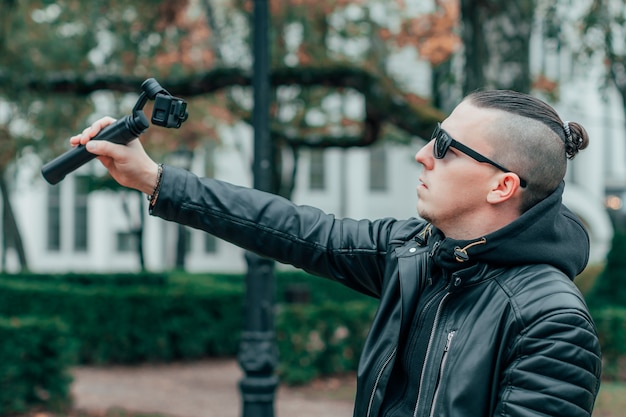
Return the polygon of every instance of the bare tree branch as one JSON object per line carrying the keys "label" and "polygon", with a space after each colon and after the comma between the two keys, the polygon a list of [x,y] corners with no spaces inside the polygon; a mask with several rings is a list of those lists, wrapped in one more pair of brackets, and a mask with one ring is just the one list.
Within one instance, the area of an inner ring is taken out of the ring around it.
{"label": "bare tree branch", "polygon": [[[410,103],[406,95],[393,86],[390,82],[361,68],[345,66],[323,68],[311,67],[287,68],[279,68],[272,71],[271,82],[274,87],[285,85],[318,86],[337,88],[351,88],[363,94],[366,102],[367,119],[372,122],[380,123],[384,121],[396,125],[410,134],[427,138],[437,122],[444,118],[444,113],[424,102],[419,104]],[[86,95],[99,90],[108,90],[122,92],[136,92],[144,79],[134,76],[129,76],[94,74],[83,75],[70,73],[59,73],[22,82],[25,88],[40,92]],[[214,93],[224,88],[235,86],[251,86],[252,81],[251,72],[235,68],[219,68],[184,78],[171,78],[159,79],[160,83],[176,95],[184,97],[194,97]],[[12,82],[0,73],[0,85]]]}

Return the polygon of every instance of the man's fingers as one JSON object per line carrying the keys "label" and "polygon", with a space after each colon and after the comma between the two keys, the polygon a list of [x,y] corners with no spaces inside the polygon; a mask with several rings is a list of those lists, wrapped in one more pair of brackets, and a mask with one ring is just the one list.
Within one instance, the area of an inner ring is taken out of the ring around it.
{"label": "man's fingers", "polygon": [[80,139],[81,135],[75,135],[70,138],[70,144],[73,148],[74,147],[80,144]]}
{"label": "man's fingers", "polygon": [[[124,163],[131,157],[131,154],[137,154],[136,149],[138,145],[140,149],[142,148],[137,137],[126,144],[118,144],[103,140],[96,140],[87,142],[85,146],[87,150],[94,155],[108,157],[116,161]],[[135,149],[134,151],[130,149]]]}
{"label": "man's fingers", "polygon": [[108,116],[106,116],[102,118],[93,123],[90,128],[94,134],[94,136],[101,130],[105,127],[115,122],[117,120],[113,118]]}
{"label": "man's fingers", "polygon": [[115,122],[117,120],[108,116],[100,119],[95,122],[90,126],[84,129],[81,133],[70,138],[70,143],[74,146],[80,144],[84,145],[90,140],[94,137],[105,127]]}

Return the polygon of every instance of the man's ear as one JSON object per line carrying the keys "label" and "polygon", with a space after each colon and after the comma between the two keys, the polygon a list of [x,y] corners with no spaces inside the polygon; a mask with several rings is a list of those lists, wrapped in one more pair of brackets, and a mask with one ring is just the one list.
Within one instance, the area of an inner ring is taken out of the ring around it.
{"label": "man's ear", "polygon": [[487,201],[492,204],[498,204],[510,200],[517,195],[517,192],[520,188],[520,180],[518,175],[511,172],[504,172],[497,175],[494,179],[493,185],[487,196]]}

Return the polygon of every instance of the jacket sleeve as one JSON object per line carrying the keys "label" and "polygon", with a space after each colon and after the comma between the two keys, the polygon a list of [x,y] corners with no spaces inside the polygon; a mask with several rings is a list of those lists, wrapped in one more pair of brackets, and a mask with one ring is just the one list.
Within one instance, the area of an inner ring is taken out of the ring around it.
{"label": "jacket sleeve", "polygon": [[599,343],[595,328],[591,319],[585,312],[578,309],[563,309],[530,324],[518,338],[513,350],[511,359],[501,382],[500,400],[494,416],[529,417],[547,416],[558,417],[590,417],[599,388],[600,383],[601,361]]}
{"label": "jacket sleeve", "polygon": [[344,219],[340,220],[313,207],[299,206],[279,196],[244,187],[237,186],[213,179],[200,178],[184,170],[166,166],[163,173],[160,191],[156,203],[151,209],[151,214],[172,221],[205,231],[243,248],[280,262],[290,264],[314,274],[337,280],[361,292],[374,296],[379,296],[384,272],[384,262],[390,234],[396,222],[393,218],[374,221]]}

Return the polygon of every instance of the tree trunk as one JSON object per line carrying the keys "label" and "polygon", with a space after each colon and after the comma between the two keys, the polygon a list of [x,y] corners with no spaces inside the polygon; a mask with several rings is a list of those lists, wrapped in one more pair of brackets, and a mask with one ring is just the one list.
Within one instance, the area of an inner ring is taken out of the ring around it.
{"label": "tree trunk", "polygon": [[10,199],[7,185],[3,173],[0,173],[0,193],[2,196],[3,218],[3,232],[2,267],[3,271],[5,267],[6,252],[9,247],[15,248],[20,265],[20,269],[23,271],[28,269],[27,259],[20,232],[15,218],[14,213]]}
{"label": "tree trunk", "polygon": [[535,5],[535,0],[461,0],[462,37],[465,48],[465,71],[463,83],[463,91],[465,95],[477,89],[487,88],[510,89],[526,93],[530,91],[532,81],[530,73],[529,58],[530,39],[533,21]]}

